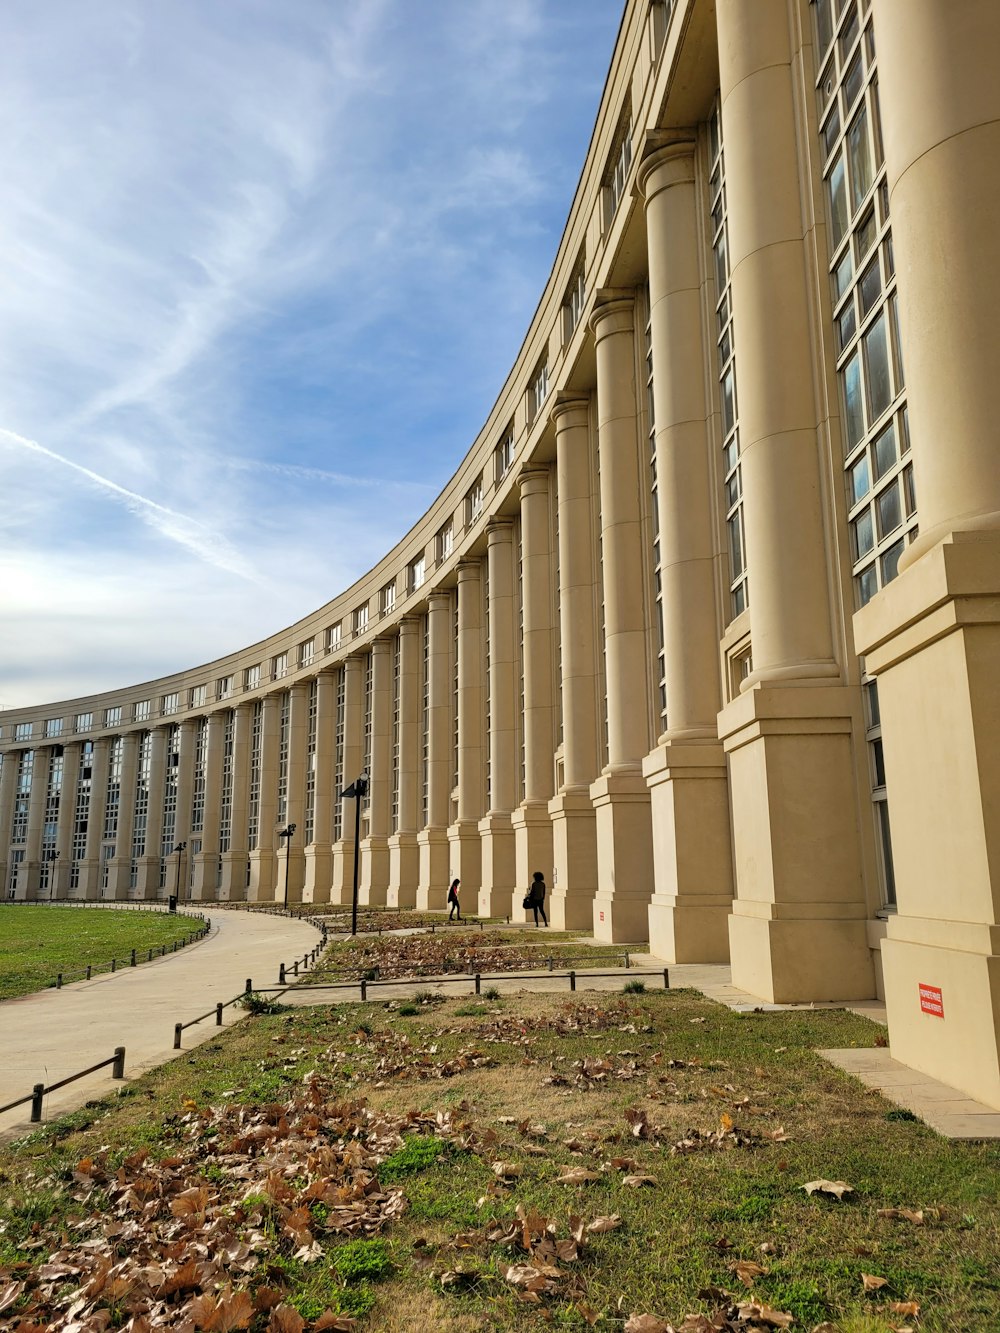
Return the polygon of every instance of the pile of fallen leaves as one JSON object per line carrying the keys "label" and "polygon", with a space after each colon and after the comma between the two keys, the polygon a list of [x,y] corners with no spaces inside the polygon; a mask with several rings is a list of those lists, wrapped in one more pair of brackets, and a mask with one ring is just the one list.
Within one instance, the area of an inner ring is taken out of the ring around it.
{"label": "pile of fallen leaves", "polygon": [[[499,972],[536,971],[546,966],[548,954],[521,942],[509,933],[498,931],[477,932],[440,930],[436,932],[407,935],[386,934],[359,939],[348,948],[339,947],[310,974],[314,983],[321,973],[372,973],[383,979],[451,974],[490,974]],[[557,945],[550,950],[553,957],[566,956],[566,947]],[[602,959],[595,953],[593,966],[600,966]]]}
{"label": "pile of fallen leaves", "polygon": [[[450,1078],[473,1069],[494,1067],[497,1061],[474,1044],[465,1045],[451,1055],[444,1055],[435,1040],[420,1042],[390,1029],[371,1031],[361,1028],[350,1035],[353,1052],[331,1046],[322,1057],[338,1069],[338,1079],[369,1082],[379,1087],[390,1081],[440,1079]],[[362,1067],[356,1069],[352,1066],[360,1053],[366,1057]]]}
{"label": "pile of fallen leaves", "polygon": [[[68,1189],[80,1219],[54,1235],[41,1228],[28,1245],[50,1254],[43,1264],[15,1263],[0,1268],[0,1309],[13,1333],[102,1333],[113,1323],[135,1333],[165,1328],[227,1333],[265,1315],[270,1333],[301,1333],[308,1325],[291,1304],[281,1261],[320,1262],[332,1240],[375,1235],[406,1210],[402,1190],[379,1186],[377,1166],[402,1145],[405,1133],[415,1131],[461,1142],[461,1130],[447,1113],[393,1117],[369,1110],[363,1101],[333,1101],[325,1083],[311,1077],[289,1102],[265,1106],[189,1107],[180,1121],[181,1144],[173,1156],[156,1162],[142,1149],[113,1168],[104,1152],[78,1162]],[[308,1326],[316,1332],[354,1329],[355,1319],[329,1309]]]}

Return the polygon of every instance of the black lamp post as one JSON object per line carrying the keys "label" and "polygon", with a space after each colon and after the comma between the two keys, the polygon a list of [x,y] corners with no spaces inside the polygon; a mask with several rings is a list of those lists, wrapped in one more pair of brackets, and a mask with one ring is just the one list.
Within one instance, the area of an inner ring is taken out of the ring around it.
{"label": "black lamp post", "polygon": [[[54,868],[51,866],[46,875],[46,889],[49,897],[53,897],[53,878]],[[57,850],[48,850],[43,852],[43,861],[50,863],[55,862],[59,857],[61,853]]]}
{"label": "black lamp post", "polygon": [[174,896],[175,908],[179,898],[179,891],[181,860],[187,845],[186,841],[182,841],[176,845],[171,854],[177,854],[175,878],[175,892]]}
{"label": "black lamp post", "polygon": [[352,909],[352,936],[357,934],[358,893],[359,885],[359,856],[361,803],[368,791],[369,783],[369,772],[365,769],[360,776],[348,787],[341,792],[340,799],[356,799],[355,819],[353,886]]}
{"label": "black lamp post", "polygon": [[290,846],[292,837],[296,830],[297,825],[294,823],[289,823],[283,830],[279,831],[278,838],[286,840],[286,871],[284,889],[284,907],[286,911],[288,907],[289,880],[290,868]]}

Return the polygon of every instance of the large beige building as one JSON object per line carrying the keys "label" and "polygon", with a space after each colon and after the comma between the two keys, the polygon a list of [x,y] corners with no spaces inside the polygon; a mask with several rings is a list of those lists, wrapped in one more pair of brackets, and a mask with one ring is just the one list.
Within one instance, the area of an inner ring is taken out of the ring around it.
{"label": "large beige building", "polygon": [[769,1001],[848,999],[885,993],[894,1055],[1000,1107],[1000,450],[993,379],[1000,300],[1000,4],[981,0],[628,0],[587,158],[551,275],[510,378],[460,468],[418,525],[359,582],[302,622],[227,658],[127,690],[3,714],[0,736],[0,864],[8,897],[119,899],[273,900],[345,902],[353,880],[353,805],[337,796],[364,768],[372,775],[360,846],[361,901],[439,907],[454,875],[484,913],[517,913],[532,870],[547,873],[554,925],[592,928],[602,939],[645,940],[667,960],[731,961],[735,983]]}

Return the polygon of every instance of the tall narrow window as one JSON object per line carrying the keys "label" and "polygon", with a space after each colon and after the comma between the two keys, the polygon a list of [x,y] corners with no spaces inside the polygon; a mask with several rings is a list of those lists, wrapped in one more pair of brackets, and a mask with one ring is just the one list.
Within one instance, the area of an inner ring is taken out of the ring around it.
{"label": "tall narrow window", "polygon": [[495,476],[497,483],[507,474],[513,464],[514,456],[514,433],[512,424],[507,429],[495,449]]}
{"label": "tall narrow window", "polygon": [[424,616],[422,622],[422,705],[421,728],[421,774],[422,810],[421,826],[426,826],[430,820],[429,797],[430,729],[430,649],[429,616]]}
{"label": "tall narrow window", "polygon": [[632,161],[632,126],[630,109],[626,109],[621,118],[614,140],[603,182],[605,227],[609,226],[613,220],[626,188]]}
{"label": "tall narrow window", "polygon": [[304,845],[309,845],[314,841],[316,792],[316,759],[318,704],[318,681],[314,677],[309,686],[309,701],[306,780],[305,823]]}
{"label": "tall narrow window", "polygon": [[259,844],[259,827],[261,776],[263,702],[259,699],[253,703],[249,761],[248,812],[248,850],[254,850]]}
{"label": "tall narrow window", "polygon": [[534,373],[528,390],[528,420],[532,422],[538,417],[548,393],[549,385],[549,372],[547,363],[544,359],[539,364]]}
{"label": "tall narrow window", "polygon": [[583,252],[581,252],[565,295],[562,308],[563,316],[563,340],[567,343],[581,320],[586,299],[585,258]]}
{"label": "tall narrow window", "polygon": [[399,831],[400,799],[400,752],[402,719],[401,710],[401,655],[400,638],[397,634],[393,640],[392,679],[392,752],[391,829],[394,834]]}
{"label": "tall narrow window", "polygon": [[193,771],[191,833],[202,833],[204,826],[204,819],[206,788],[207,744],[208,723],[206,718],[202,718],[196,727]]}
{"label": "tall narrow window", "polygon": [[439,561],[445,560],[452,554],[454,546],[454,523],[450,520],[440,528],[437,535],[437,557]]}
{"label": "tall narrow window", "polygon": [[137,888],[138,860],[146,855],[146,839],[150,802],[150,792],[152,733],[145,730],[139,740],[137,762],[130,864],[130,889]]}
{"label": "tall narrow window", "polygon": [[[647,400],[649,477],[651,504],[651,567],[655,607],[656,659],[654,674],[657,684],[656,707],[660,734],[667,729],[665,647],[662,595],[661,544],[660,538],[658,496],[659,485],[657,471],[651,322],[648,316],[645,327],[645,363]],[[649,308],[648,288],[646,294],[647,315]]]}
{"label": "tall narrow window", "polygon": [[281,694],[280,707],[278,774],[277,811],[277,821],[284,824],[288,818],[287,809],[289,781],[290,707],[290,693],[286,691]]}
{"label": "tall narrow window", "polygon": [[830,277],[841,406],[850,545],[856,604],[863,605],[896,575],[899,557],[918,529],[896,299],[896,282],[881,131],[873,26],[867,5],[855,0],[837,6],[838,16],[829,0],[813,0],[818,46],[817,98],[830,224]]}
{"label": "tall narrow window", "polygon": [[48,893],[51,878],[52,864],[58,854],[56,849],[65,760],[62,746],[56,746],[51,752],[47,778],[41,849],[41,861],[39,887],[41,892]]}
{"label": "tall narrow window", "polygon": [[232,827],[233,799],[235,710],[227,710],[224,716],[223,727],[223,748],[222,753],[219,827],[219,853],[228,853],[232,846]]}
{"label": "tall narrow window", "polygon": [[[334,790],[338,794],[346,785],[344,770],[345,730],[346,722],[345,672],[342,667],[337,674],[334,752]],[[334,800],[333,811],[333,841],[340,841],[343,836],[343,803],[339,798]]]}
{"label": "tall narrow window", "polygon": [[93,742],[85,741],[82,746],[74,800],[73,826],[71,845],[71,862],[69,880],[69,889],[78,889],[80,881],[80,866],[86,855],[87,834],[89,825],[91,792],[93,779]]}
{"label": "tall narrow window", "polygon": [[482,477],[480,476],[468,491],[465,503],[466,522],[467,526],[472,524],[481,516],[483,509],[484,494]]}
{"label": "tall narrow window", "polygon": [[711,231],[716,283],[716,321],[726,522],[730,571],[730,614],[734,618],[747,608],[749,597],[746,559],[738,409],[729,258],[725,166],[720,105],[717,100],[709,123]]}

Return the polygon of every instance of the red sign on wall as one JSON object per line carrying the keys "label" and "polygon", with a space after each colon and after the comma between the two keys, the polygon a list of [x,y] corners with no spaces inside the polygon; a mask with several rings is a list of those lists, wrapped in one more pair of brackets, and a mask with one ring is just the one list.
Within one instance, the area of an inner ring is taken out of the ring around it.
{"label": "red sign on wall", "polygon": [[923,983],[918,982],[921,1012],[944,1018],[942,992],[941,988]]}

